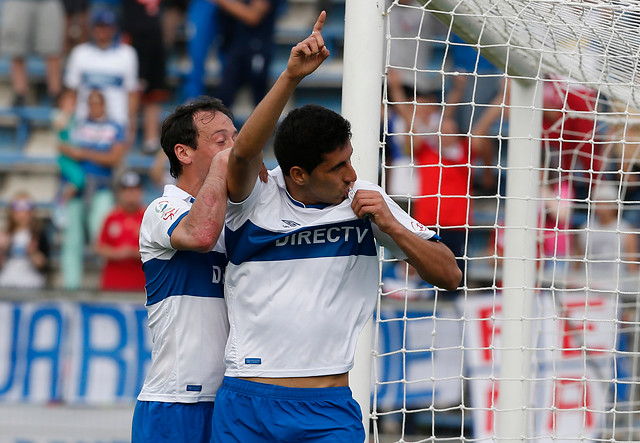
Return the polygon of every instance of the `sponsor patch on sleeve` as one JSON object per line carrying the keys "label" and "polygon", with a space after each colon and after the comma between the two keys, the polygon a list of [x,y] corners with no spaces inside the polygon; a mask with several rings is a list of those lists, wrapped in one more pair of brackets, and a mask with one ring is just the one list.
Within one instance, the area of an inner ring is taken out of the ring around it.
{"label": "sponsor patch on sleeve", "polygon": [[155,208],[155,212],[164,220],[172,220],[178,211],[178,209],[174,207],[166,200],[161,200],[156,204]]}
{"label": "sponsor patch on sleeve", "polygon": [[425,226],[418,222],[414,220],[411,222],[412,229],[417,232],[426,232],[430,230]]}

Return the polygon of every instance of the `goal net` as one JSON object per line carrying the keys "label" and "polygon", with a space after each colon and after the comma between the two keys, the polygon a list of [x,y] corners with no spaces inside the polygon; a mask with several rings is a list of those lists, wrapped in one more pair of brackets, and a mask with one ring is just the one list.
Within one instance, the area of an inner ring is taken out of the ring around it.
{"label": "goal net", "polygon": [[640,71],[640,2],[627,0],[389,0],[383,15],[385,40],[382,127],[382,183],[388,193],[424,225],[434,228],[455,254],[465,276],[458,291],[444,292],[421,281],[410,266],[387,255],[381,261],[380,294],[373,335],[372,433],[375,441],[392,441],[640,441],[640,313],[637,308],[640,277]]}

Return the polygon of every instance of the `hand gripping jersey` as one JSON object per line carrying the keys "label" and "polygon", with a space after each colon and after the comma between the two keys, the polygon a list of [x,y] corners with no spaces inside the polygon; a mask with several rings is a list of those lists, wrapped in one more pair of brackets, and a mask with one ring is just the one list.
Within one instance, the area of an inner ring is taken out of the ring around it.
{"label": "hand gripping jersey", "polygon": [[228,334],[228,324],[223,292],[223,283],[226,260],[223,250],[224,243],[220,239],[213,251],[206,253],[176,250],[171,246],[170,237],[177,224],[190,210],[193,200],[191,196],[176,186],[166,184],[163,196],[152,202],[145,212],[140,230],[140,249],[146,281],[148,319],[153,341],[152,362],[138,400],[189,403],[214,400],[215,394],[221,383],[224,371],[223,358],[224,348]]}
{"label": "hand gripping jersey", "polygon": [[[286,189],[282,172],[277,168],[270,172],[268,183],[257,182],[251,195],[244,202],[228,204],[225,233],[228,264],[225,280],[225,292],[231,329],[225,353],[226,375],[233,377],[294,377],[327,375],[347,372],[352,368],[356,343],[359,333],[374,309],[378,284],[378,264],[376,240],[389,249],[395,257],[407,258],[389,236],[381,232],[368,218],[358,219],[353,212],[350,198],[340,204],[324,207],[307,207],[291,198]],[[395,217],[406,227],[424,239],[434,238],[435,234],[411,218],[376,185],[358,179],[353,189],[371,189],[381,192]]]}

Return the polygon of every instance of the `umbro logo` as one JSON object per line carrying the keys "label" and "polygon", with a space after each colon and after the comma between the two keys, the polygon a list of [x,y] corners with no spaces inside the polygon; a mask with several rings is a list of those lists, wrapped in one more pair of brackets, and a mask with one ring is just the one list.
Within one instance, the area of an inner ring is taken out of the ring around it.
{"label": "umbro logo", "polygon": [[293,227],[300,226],[300,224],[294,221],[288,220],[282,220],[283,226],[286,227]]}

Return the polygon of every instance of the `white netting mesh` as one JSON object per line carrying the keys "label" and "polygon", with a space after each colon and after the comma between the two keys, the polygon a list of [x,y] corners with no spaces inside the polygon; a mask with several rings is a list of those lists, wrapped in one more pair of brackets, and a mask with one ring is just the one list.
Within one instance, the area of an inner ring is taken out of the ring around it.
{"label": "white netting mesh", "polygon": [[[388,256],[382,261],[381,294],[375,334],[373,416],[375,441],[505,441],[505,421],[521,421],[517,441],[640,441],[639,341],[640,239],[640,103],[636,90],[640,43],[640,3],[633,1],[604,1],[434,0],[430,1],[396,0],[386,10],[386,39],[382,179],[387,191],[421,222],[436,229],[457,256],[465,277],[457,293],[443,293],[421,282],[411,267]],[[533,205],[535,215],[522,226],[506,223],[506,206],[523,203]],[[531,85],[540,99],[514,108],[513,81]],[[530,163],[519,169],[510,166],[509,156],[522,151],[523,142],[539,143],[541,156],[529,151]],[[526,305],[519,313],[503,314],[504,295],[522,291]],[[524,196],[511,194],[509,180],[538,180],[534,191]],[[504,355],[517,356],[521,371],[517,377],[506,377]],[[513,232],[535,242],[535,250],[519,252]],[[530,110],[539,120],[513,121],[516,109]],[[522,387],[522,398],[505,401],[515,383]],[[508,262],[522,264],[522,278],[515,280]],[[513,326],[524,337],[516,347],[512,345]]]}
{"label": "white netting mesh", "polygon": [[549,73],[560,74],[582,84],[596,87],[609,97],[638,107],[639,101],[635,90],[638,84],[638,56],[640,52],[640,36],[637,31],[640,21],[637,2],[632,0],[582,1],[517,0],[513,1],[487,0],[428,0],[423,2],[428,10],[446,11],[455,31],[468,41],[486,48],[487,52],[500,68],[516,76],[532,78]]}

